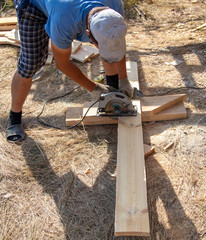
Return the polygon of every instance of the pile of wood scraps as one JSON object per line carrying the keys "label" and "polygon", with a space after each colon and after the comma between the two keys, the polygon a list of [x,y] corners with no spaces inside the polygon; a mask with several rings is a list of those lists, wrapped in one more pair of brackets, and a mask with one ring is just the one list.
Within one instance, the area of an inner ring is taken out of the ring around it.
{"label": "pile of wood scraps", "polygon": [[0,31],[9,31],[13,29],[18,29],[17,21],[17,17],[4,17],[0,18]]}
{"label": "pile of wood scraps", "polygon": [[88,44],[82,43],[76,40],[74,40],[72,44],[72,50],[71,59],[77,60],[78,61],[84,63],[92,59],[97,56],[99,56],[99,50],[91,45],[92,44]]}

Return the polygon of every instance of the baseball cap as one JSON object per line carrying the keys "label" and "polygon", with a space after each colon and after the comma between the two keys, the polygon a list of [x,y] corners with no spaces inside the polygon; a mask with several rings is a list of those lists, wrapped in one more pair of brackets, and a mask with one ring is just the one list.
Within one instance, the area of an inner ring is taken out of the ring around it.
{"label": "baseball cap", "polygon": [[122,15],[112,9],[105,9],[94,14],[91,19],[90,24],[90,29],[92,34],[98,43],[98,47],[99,49],[100,55],[105,62],[113,63],[114,62],[118,62],[122,60],[126,52],[126,42],[125,38],[127,30],[127,28],[126,24]]}

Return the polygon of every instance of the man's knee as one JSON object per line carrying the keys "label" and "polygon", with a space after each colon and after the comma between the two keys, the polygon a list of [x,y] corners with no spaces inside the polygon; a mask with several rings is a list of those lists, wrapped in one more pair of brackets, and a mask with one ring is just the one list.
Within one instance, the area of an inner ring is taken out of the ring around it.
{"label": "man's knee", "polygon": [[42,55],[41,58],[36,58],[34,57],[33,59],[25,58],[20,56],[19,61],[18,59],[18,64],[17,69],[18,73],[24,78],[30,78],[34,76],[39,70],[39,69],[45,65],[47,59],[48,53],[48,51]]}
{"label": "man's knee", "polygon": [[31,78],[38,72],[41,67],[42,66],[37,66],[32,68],[28,68],[24,67],[23,68],[18,65],[17,70],[18,74],[23,78],[27,78],[27,79]]}

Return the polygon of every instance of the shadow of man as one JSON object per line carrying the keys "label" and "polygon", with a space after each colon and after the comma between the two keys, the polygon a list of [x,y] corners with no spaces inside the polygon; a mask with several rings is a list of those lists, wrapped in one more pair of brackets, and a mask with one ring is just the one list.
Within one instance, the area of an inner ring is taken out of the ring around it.
{"label": "shadow of man", "polygon": [[[84,183],[80,179],[75,173],[71,171],[60,177],[56,173],[51,166],[42,147],[38,145],[33,139],[29,138],[22,146],[22,150],[25,160],[35,179],[42,187],[44,192],[52,196],[64,227],[64,239],[71,240],[87,239],[92,240],[110,240],[115,239],[114,234],[115,188],[115,181],[107,172],[114,172],[116,167],[116,151],[117,140],[116,126],[111,134],[115,137],[107,136],[109,142],[108,146],[109,158],[107,163],[101,171],[93,186],[89,187]],[[186,215],[166,173],[153,156],[146,164],[147,168],[148,194],[149,210],[150,214],[151,238],[133,237],[127,237],[115,238],[121,240],[125,239],[136,240],[145,239],[157,240],[172,239],[185,240],[192,239],[199,240],[197,231],[193,223]],[[161,199],[168,218],[170,228],[166,229],[159,221],[156,204],[159,199]],[[98,139],[89,134],[91,141],[95,142]],[[157,232],[161,234],[161,238],[157,237]],[[88,134],[90,131],[88,127]]]}
{"label": "shadow of man", "polygon": [[[186,214],[174,190],[170,180],[168,176],[165,171],[156,159],[152,156],[150,156],[148,161],[146,161],[147,179],[148,197],[148,201],[150,216],[150,220],[151,232],[152,240],[166,239],[191,240],[200,240],[200,238],[196,228],[194,224],[191,220]],[[160,218],[163,219],[161,224]]]}
{"label": "shadow of man", "polygon": [[[42,187],[44,192],[52,196],[64,227],[65,236],[61,239],[88,239],[93,240],[102,239],[113,239],[114,207],[115,209],[115,179],[110,176],[107,171],[112,172],[114,171],[116,164],[116,159],[114,159],[114,155],[116,155],[116,140],[112,142],[110,137],[108,137],[109,144],[108,146],[109,158],[107,164],[96,179],[94,185],[90,187],[83,183],[75,173],[71,171],[59,177],[53,169],[42,147],[31,138],[28,137],[26,141],[21,146],[24,158],[33,176]],[[92,141],[96,141],[94,137]],[[114,129],[113,133],[117,132]],[[115,137],[111,139],[116,139]]]}

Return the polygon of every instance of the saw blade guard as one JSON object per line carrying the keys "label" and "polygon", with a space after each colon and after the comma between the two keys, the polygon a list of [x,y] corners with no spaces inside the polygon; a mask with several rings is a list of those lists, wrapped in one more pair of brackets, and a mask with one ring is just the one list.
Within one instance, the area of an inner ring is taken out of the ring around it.
{"label": "saw blade guard", "polygon": [[97,115],[102,116],[127,116],[131,115],[133,116],[137,115],[137,112],[135,106],[133,106],[132,102],[129,97],[124,94],[120,92],[113,92],[106,94],[102,94],[100,98],[99,107],[97,113]]}

